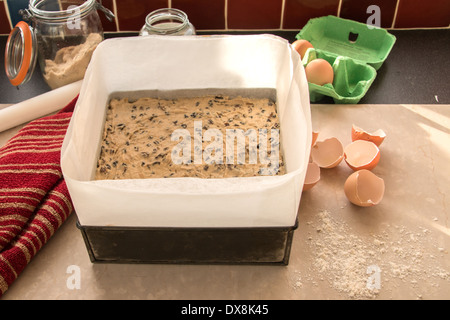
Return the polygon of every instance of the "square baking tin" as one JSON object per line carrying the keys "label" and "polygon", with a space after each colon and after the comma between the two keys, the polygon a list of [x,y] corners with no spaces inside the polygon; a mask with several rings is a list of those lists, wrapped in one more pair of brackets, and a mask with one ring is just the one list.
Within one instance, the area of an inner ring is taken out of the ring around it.
{"label": "square baking tin", "polygon": [[[154,36],[108,39],[97,47],[85,76],[78,101],[62,147],[61,165],[78,220],[77,225],[82,234],[92,262],[115,263],[160,263],[287,264],[294,232],[297,227],[297,215],[310,151],[312,135],[308,87],[300,58],[285,39],[270,35],[253,35],[249,36],[191,36],[169,37]],[[165,97],[173,95],[194,96],[199,93],[253,95],[268,95],[277,103],[282,150],[287,171],[285,175],[219,179],[179,178],[103,180],[93,181],[108,101],[113,97]]]}

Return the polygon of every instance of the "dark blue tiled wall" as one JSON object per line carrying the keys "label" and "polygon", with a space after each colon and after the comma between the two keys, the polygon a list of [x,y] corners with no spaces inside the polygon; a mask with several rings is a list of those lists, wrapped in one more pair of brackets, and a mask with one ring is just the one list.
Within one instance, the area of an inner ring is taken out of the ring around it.
{"label": "dark blue tiled wall", "polygon": [[20,9],[24,9],[28,7],[29,0],[7,0],[7,2],[10,14],[11,20],[12,25],[15,26],[19,21],[23,20],[21,15],[18,13]]}

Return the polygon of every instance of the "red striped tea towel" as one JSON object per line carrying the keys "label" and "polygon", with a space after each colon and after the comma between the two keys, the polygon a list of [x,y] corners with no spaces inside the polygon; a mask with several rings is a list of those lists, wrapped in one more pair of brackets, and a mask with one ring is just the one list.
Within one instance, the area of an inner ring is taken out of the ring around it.
{"label": "red striped tea towel", "polygon": [[57,114],[32,121],[23,128],[0,149],[0,298],[24,269],[30,261],[68,217],[73,210],[71,200],[60,167],[60,155],[62,143],[76,102],[76,98]]}

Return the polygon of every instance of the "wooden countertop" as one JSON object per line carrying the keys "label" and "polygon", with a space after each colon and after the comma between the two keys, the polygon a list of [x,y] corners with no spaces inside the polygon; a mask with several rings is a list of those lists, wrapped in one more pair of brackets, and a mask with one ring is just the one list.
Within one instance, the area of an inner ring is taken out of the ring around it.
{"label": "wooden countertop", "polygon": [[[450,299],[450,231],[449,227],[450,189],[450,105],[325,105],[311,105],[313,130],[320,132],[319,141],[334,135],[345,145],[351,141],[352,123],[371,132],[381,128],[388,135],[381,147],[381,160],[373,172],[385,180],[386,190],[384,198],[378,206],[363,209],[350,204],[344,195],[343,184],[352,171],[344,162],[334,169],[322,169],[320,182],[312,189],[303,193],[299,210],[299,228],[295,231],[289,266],[162,265],[91,264],[80,232],[76,227],[75,213],[69,218],[31,262],[3,296],[4,300],[25,299],[284,299]],[[68,289],[67,282],[71,274],[67,273],[70,266],[78,266],[80,271],[81,289]],[[19,129],[15,128],[0,134],[0,145],[4,144]]]}

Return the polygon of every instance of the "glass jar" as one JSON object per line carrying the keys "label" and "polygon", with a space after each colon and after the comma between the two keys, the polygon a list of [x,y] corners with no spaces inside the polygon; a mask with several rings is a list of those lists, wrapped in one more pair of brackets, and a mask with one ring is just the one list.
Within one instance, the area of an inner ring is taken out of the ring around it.
{"label": "glass jar", "polygon": [[140,36],[153,35],[173,35],[177,36],[182,35],[195,35],[196,33],[195,27],[190,23],[186,14],[182,11],[178,9],[168,8],[162,8],[154,11],[147,15],[145,20],[145,24],[142,28],[140,32]]}
{"label": "glass jar", "polygon": [[114,17],[113,13],[94,0],[30,0],[28,9],[20,11],[24,19],[32,23],[29,25],[23,21],[19,22],[12,31],[8,39],[5,55],[5,62],[6,72],[12,84],[16,86],[26,83],[30,78],[34,70],[36,62],[38,62],[44,78],[50,88],[54,89],[79,80],[83,79],[92,54],[99,43],[104,39],[102,25],[97,10],[102,10],[110,20]]}

